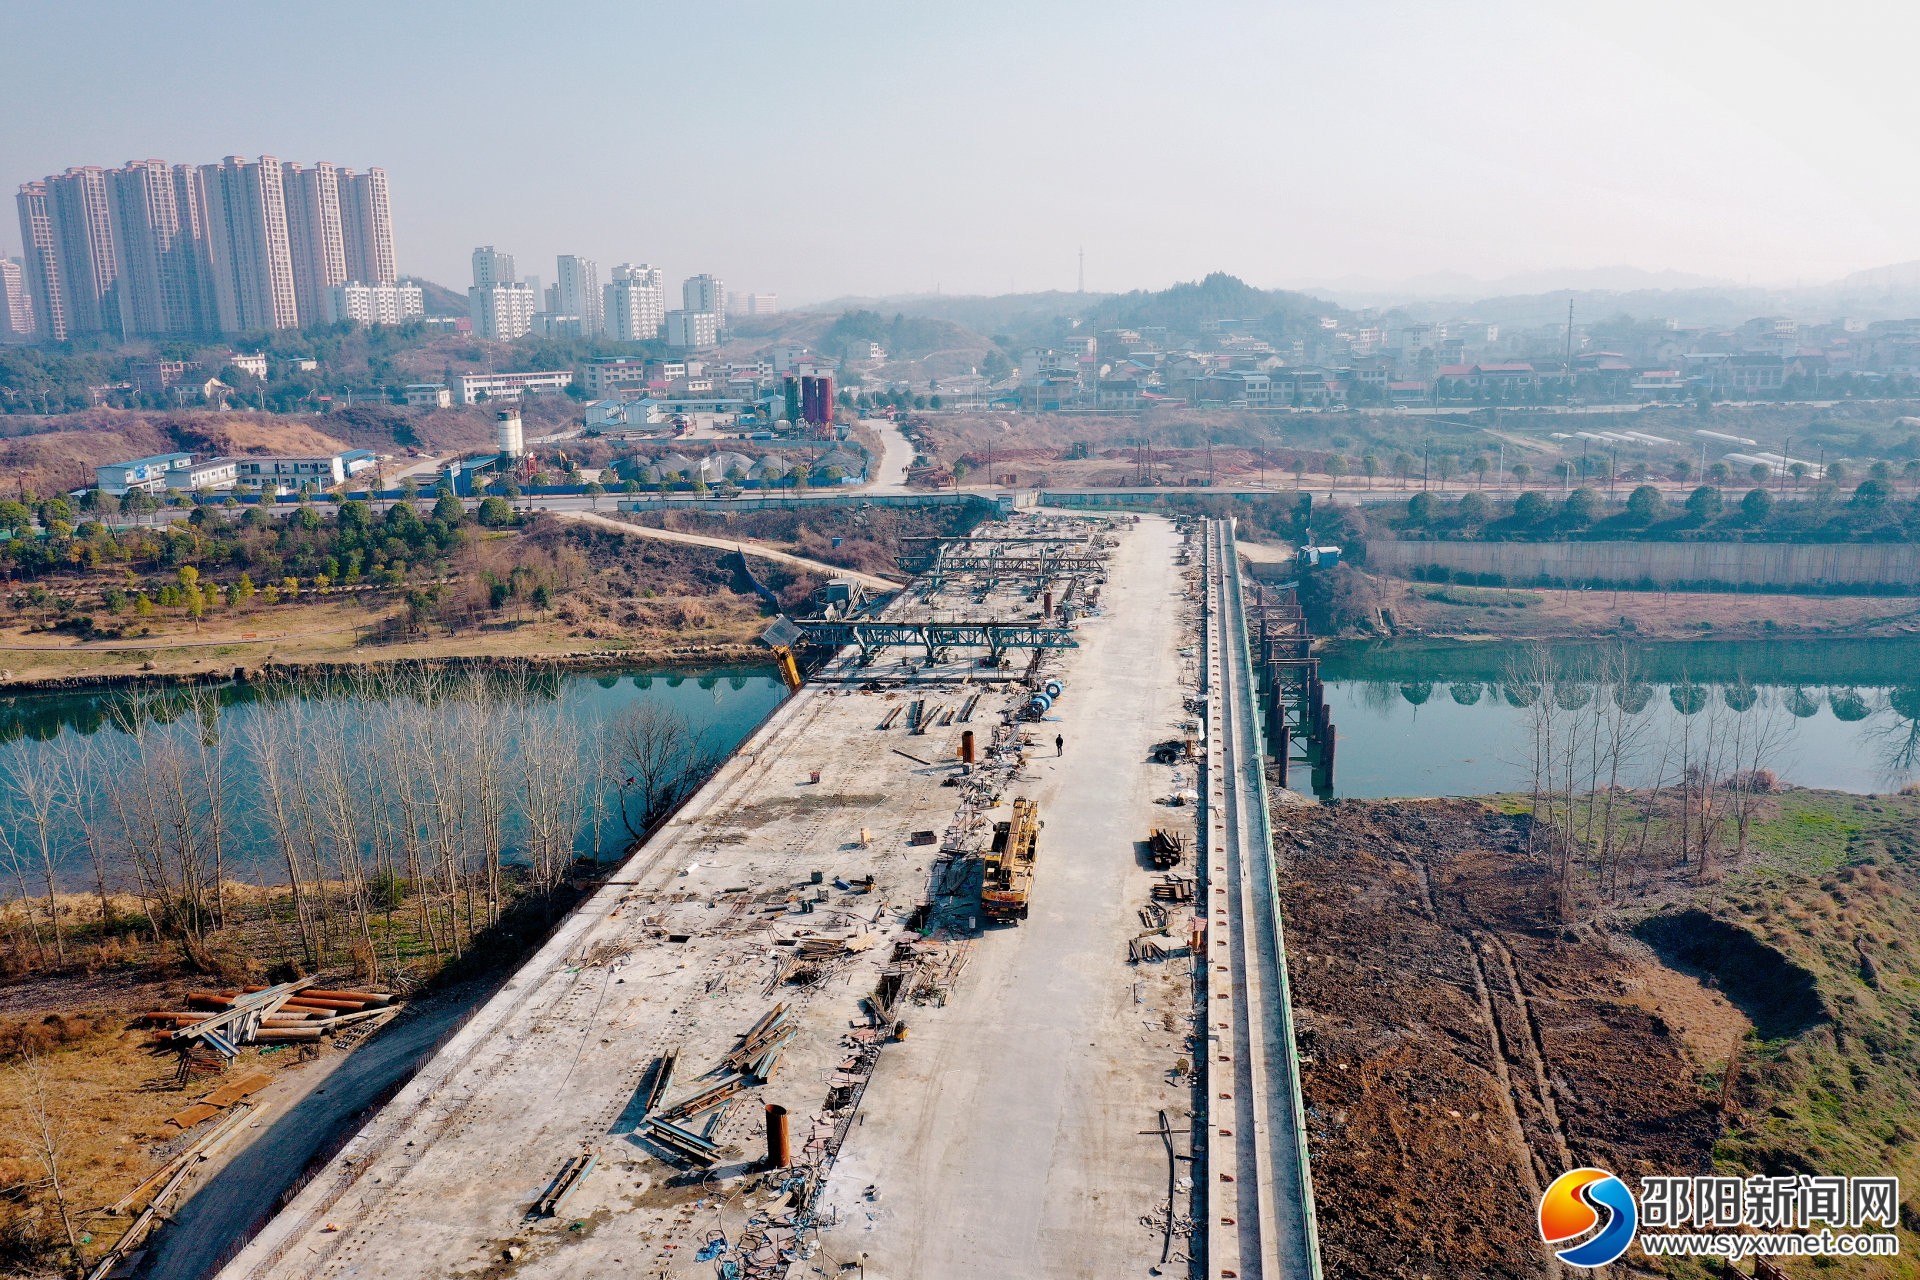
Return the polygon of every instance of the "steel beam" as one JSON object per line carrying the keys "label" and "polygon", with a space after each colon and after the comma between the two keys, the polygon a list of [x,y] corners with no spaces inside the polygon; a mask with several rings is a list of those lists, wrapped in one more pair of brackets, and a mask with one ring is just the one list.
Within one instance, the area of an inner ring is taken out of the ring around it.
{"label": "steel beam", "polygon": [[940,649],[958,647],[981,648],[997,654],[1011,648],[1054,649],[1078,647],[1072,628],[1051,628],[992,621],[940,622],[874,622],[858,620],[802,619],[792,621],[804,644],[833,647],[857,643],[864,654],[895,645],[914,645],[924,648],[930,656]]}

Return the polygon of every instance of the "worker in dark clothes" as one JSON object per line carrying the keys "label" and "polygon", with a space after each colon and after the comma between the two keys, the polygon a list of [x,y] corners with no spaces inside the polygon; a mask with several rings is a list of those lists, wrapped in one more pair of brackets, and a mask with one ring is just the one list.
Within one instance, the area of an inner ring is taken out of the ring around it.
{"label": "worker in dark clothes", "polygon": [[1063,756],[1064,752],[1064,739],[1063,735],[1056,735],[1056,756]]}

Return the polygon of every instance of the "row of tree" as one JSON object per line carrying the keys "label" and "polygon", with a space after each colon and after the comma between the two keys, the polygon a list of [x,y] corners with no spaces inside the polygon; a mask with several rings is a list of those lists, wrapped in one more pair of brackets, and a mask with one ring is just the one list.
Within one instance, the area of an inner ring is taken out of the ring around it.
{"label": "row of tree", "polygon": [[[549,676],[527,668],[515,674],[441,671],[369,672],[324,686],[270,686],[238,714],[205,689],[123,701],[110,712],[117,734],[14,741],[0,748],[0,791],[10,815],[0,826],[0,851],[21,905],[11,917],[42,962],[65,964],[71,930],[57,897],[80,882],[98,899],[98,929],[110,932],[131,923],[158,940],[172,940],[191,963],[207,967],[209,939],[232,922],[232,886],[244,876],[273,875],[291,894],[290,919],[275,921],[284,955],[311,971],[349,956],[371,980],[393,973],[419,951],[440,959],[460,957],[517,892],[549,895],[568,879],[577,857],[611,857],[681,801],[711,770],[724,750],[676,714],[647,701],[605,724],[588,720]],[[128,896],[139,905],[130,923],[118,907]]]}

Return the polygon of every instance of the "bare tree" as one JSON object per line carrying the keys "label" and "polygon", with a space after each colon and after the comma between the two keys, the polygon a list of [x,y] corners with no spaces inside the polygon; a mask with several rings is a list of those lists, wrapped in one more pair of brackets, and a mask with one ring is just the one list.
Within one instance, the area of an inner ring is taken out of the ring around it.
{"label": "bare tree", "polygon": [[107,883],[107,866],[111,855],[108,835],[102,824],[98,792],[90,780],[106,768],[100,761],[92,738],[66,734],[59,740],[56,764],[68,814],[85,844],[93,870],[103,929],[111,929],[114,923],[114,912]]}
{"label": "bare tree", "polygon": [[36,742],[17,740],[0,749],[0,776],[11,794],[13,811],[22,819],[8,841],[13,859],[33,861],[45,887],[47,912],[56,962],[65,965],[64,935],[60,927],[57,898],[58,839],[54,825],[61,806],[60,779],[52,757]]}
{"label": "bare tree", "polygon": [[53,1194],[57,1211],[73,1258],[78,1261],[79,1243],[68,1204],[63,1175],[63,1162],[72,1109],[67,1100],[58,1096],[51,1070],[43,1057],[30,1053],[11,1068],[25,1123],[25,1138],[46,1172],[46,1184]]}
{"label": "bare tree", "polygon": [[717,765],[720,755],[684,716],[654,702],[642,702],[615,720],[606,734],[614,786],[620,797],[621,818],[632,836],[639,840],[656,821],[683,801]]}

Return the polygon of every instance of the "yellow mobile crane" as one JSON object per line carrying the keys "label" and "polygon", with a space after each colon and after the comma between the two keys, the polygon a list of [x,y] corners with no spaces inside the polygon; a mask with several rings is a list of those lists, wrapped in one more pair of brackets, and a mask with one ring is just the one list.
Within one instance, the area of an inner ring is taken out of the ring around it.
{"label": "yellow mobile crane", "polygon": [[1015,799],[1011,822],[995,822],[993,842],[987,858],[982,896],[983,912],[991,921],[1011,921],[1027,918],[1040,823],[1037,803],[1024,797]]}

